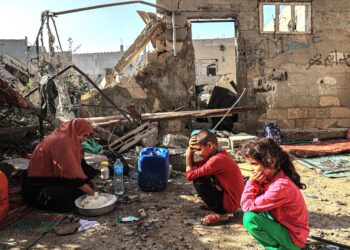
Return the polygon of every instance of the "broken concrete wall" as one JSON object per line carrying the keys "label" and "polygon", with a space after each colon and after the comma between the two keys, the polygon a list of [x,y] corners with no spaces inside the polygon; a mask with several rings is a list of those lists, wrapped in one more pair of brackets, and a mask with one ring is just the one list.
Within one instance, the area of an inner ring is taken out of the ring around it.
{"label": "broken concrete wall", "polygon": [[[157,0],[157,4],[165,6],[173,10],[178,10],[181,14],[194,19],[223,18],[233,18],[237,20],[238,58],[237,74],[239,89],[248,88],[248,94],[244,101],[246,105],[257,105],[260,111],[241,116],[241,120],[251,132],[261,129],[264,123],[272,121],[278,123],[282,129],[300,129],[304,128],[319,129],[333,127],[350,127],[350,73],[350,39],[349,35],[350,27],[349,19],[350,15],[350,0],[326,1],[328,0],[306,1],[301,2],[311,2],[311,34],[261,34],[259,28],[259,0],[215,0],[209,2],[205,0]],[[293,1],[283,1],[284,3]]]}
{"label": "broken concrete wall", "polygon": [[[187,107],[187,109],[192,109],[194,105],[194,98],[193,94],[195,82],[194,52],[191,35],[191,29],[187,22],[187,18],[179,18],[176,25],[179,32],[176,41],[176,48],[177,56],[173,55],[173,45],[172,36],[168,34],[172,32],[172,26],[167,15],[162,20],[158,20],[161,24],[160,31],[151,36],[147,32],[143,32],[132,46],[137,48],[142,46],[136,42],[149,39],[156,48],[156,51],[148,53],[145,62],[143,62],[132,76],[128,77],[123,77],[113,85],[103,90],[115,103],[121,107],[125,107],[132,104],[142,107],[145,112],[149,112],[170,111],[182,107]],[[83,117],[110,115],[115,114],[115,110],[103,108],[83,107],[82,112]],[[82,97],[82,103],[96,105],[111,105],[99,94],[93,92]],[[171,131],[177,127],[180,132],[184,127],[184,123],[173,125],[170,121],[167,126],[162,126],[160,133]],[[117,64],[123,74],[123,69],[128,62],[128,57],[133,56],[131,51],[128,50],[122,59],[124,64]]]}

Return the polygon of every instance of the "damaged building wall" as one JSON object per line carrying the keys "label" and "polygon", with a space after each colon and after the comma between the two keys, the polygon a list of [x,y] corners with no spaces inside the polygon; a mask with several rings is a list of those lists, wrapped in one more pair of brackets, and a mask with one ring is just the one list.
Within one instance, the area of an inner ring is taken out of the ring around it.
{"label": "damaged building wall", "polygon": [[[125,107],[132,104],[142,107],[145,112],[171,111],[183,107],[191,110],[194,106],[194,92],[195,78],[194,51],[192,43],[191,30],[186,17],[178,18],[176,22],[177,32],[176,47],[177,54],[174,58],[173,51],[173,45],[171,17],[165,17],[161,19],[154,20],[161,24],[153,29],[149,29],[153,24],[148,24],[144,30],[120,60],[114,69],[121,75],[127,67],[128,63],[133,61],[129,58],[135,57],[135,50],[141,51],[147,39],[150,41],[155,48],[154,52],[147,53],[147,58],[137,69],[135,73],[130,77],[124,76],[103,90],[116,103],[121,107]],[[93,92],[86,94],[82,97],[82,103],[86,105],[111,105],[101,95]],[[82,107],[82,116],[86,117],[95,116],[111,115],[117,113],[112,109],[105,109],[98,107],[95,108],[91,107]],[[161,123],[161,131],[180,131],[184,128],[184,124],[179,121],[170,121]],[[149,30],[155,33],[146,33]]]}
{"label": "damaged building wall", "polygon": [[[159,4],[181,13],[191,19],[226,18],[233,18],[237,21],[238,57],[237,77],[240,90],[247,87],[248,93],[244,101],[246,105],[256,104],[259,108],[259,112],[242,115],[241,120],[246,126],[248,130],[254,132],[262,127],[265,122],[273,121],[278,123],[282,129],[320,129],[334,127],[350,127],[350,101],[348,97],[350,93],[350,55],[350,39],[349,35],[350,25],[348,21],[350,16],[350,0],[329,1],[325,0],[309,1],[297,1],[311,3],[311,34],[261,34],[259,26],[259,0],[215,0],[210,2],[203,0],[157,0],[157,4]],[[285,4],[294,1],[281,1]]]}

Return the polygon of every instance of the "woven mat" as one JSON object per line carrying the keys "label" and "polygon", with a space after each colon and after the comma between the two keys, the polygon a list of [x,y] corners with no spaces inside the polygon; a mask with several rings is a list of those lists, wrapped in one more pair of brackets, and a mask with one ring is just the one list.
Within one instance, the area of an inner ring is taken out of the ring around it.
{"label": "woven mat", "polygon": [[337,155],[333,155],[323,156],[312,158],[298,158],[295,162],[309,168],[314,169],[315,169],[324,175],[324,176],[334,178],[341,177],[350,176],[350,154],[339,154]]}
{"label": "woven mat", "polygon": [[26,215],[16,221],[12,224],[7,226],[0,231],[0,249],[10,249],[14,248],[19,249],[27,249],[37,242],[45,233],[53,229],[53,227],[59,224],[66,216],[65,214],[48,213],[43,211],[35,210],[31,213]]}

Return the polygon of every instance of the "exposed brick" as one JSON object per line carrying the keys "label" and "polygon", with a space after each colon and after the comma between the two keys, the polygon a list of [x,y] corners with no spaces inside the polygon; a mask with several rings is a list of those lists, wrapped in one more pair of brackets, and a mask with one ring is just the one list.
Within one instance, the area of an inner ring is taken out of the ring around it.
{"label": "exposed brick", "polygon": [[280,109],[272,108],[267,110],[267,119],[284,119],[288,118],[288,110],[286,109]]}
{"label": "exposed brick", "polygon": [[350,119],[348,118],[346,119],[339,119],[338,122],[338,126],[341,127],[350,127]]}
{"label": "exposed brick", "polygon": [[308,110],[308,114],[309,118],[329,118],[330,114],[329,108],[309,108]]}
{"label": "exposed brick", "polygon": [[289,108],[288,111],[288,118],[290,119],[307,118],[308,118],[308,109],[306,108]]}
{"label": "exposed brick", "polygon": [[340,99],[338,97],[332,96],[321,96],[320,99],[320,106],[324,107],[333,106],[340,106]]}
{"label": "exposed brick", "polygon": [[350,109],[345,107],[339,107],[335,108],[330,108],[330,118],[350,118]]}
{"label": "exposed brick", "polygon": [[316,128],[317,126],[317,120],[315,119],[296,119],[296,125],[295,123],[296,128],[306,129],[311,128]]}
{"label": "exposed brick", "polygon": [[294,129],[296,128],[296,124],[294,119],[281,119],[283,120],[278,120],[277,123],[281,129]]}
{"label": "exposed brick", "polygon": [[324,129],[324,128],[328,128],[337,127],[337,120],[335,119],[317,119],[317,128]]}

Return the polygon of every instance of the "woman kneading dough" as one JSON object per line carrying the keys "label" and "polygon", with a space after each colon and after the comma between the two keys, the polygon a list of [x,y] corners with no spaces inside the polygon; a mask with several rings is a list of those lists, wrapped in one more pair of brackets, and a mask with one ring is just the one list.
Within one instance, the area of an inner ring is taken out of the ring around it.
{"label": "woman kneading dough", "polygon": [[80,196],[84,194],[93,195],[97,185],[91,179],[96,175],[98,171],[94,169],[85,162],[81,144],[87,137],[91,136],[93,131],[91,124],[86,120],[81,118],[77,118],[63,124],[44,139],[41,143],[37,145],[31,157],[27,173],[28,177],[24,180],[22,188],[22,195],[29,204],[39,209],[63,212],[71,212],[74,208],[74,201]]}

